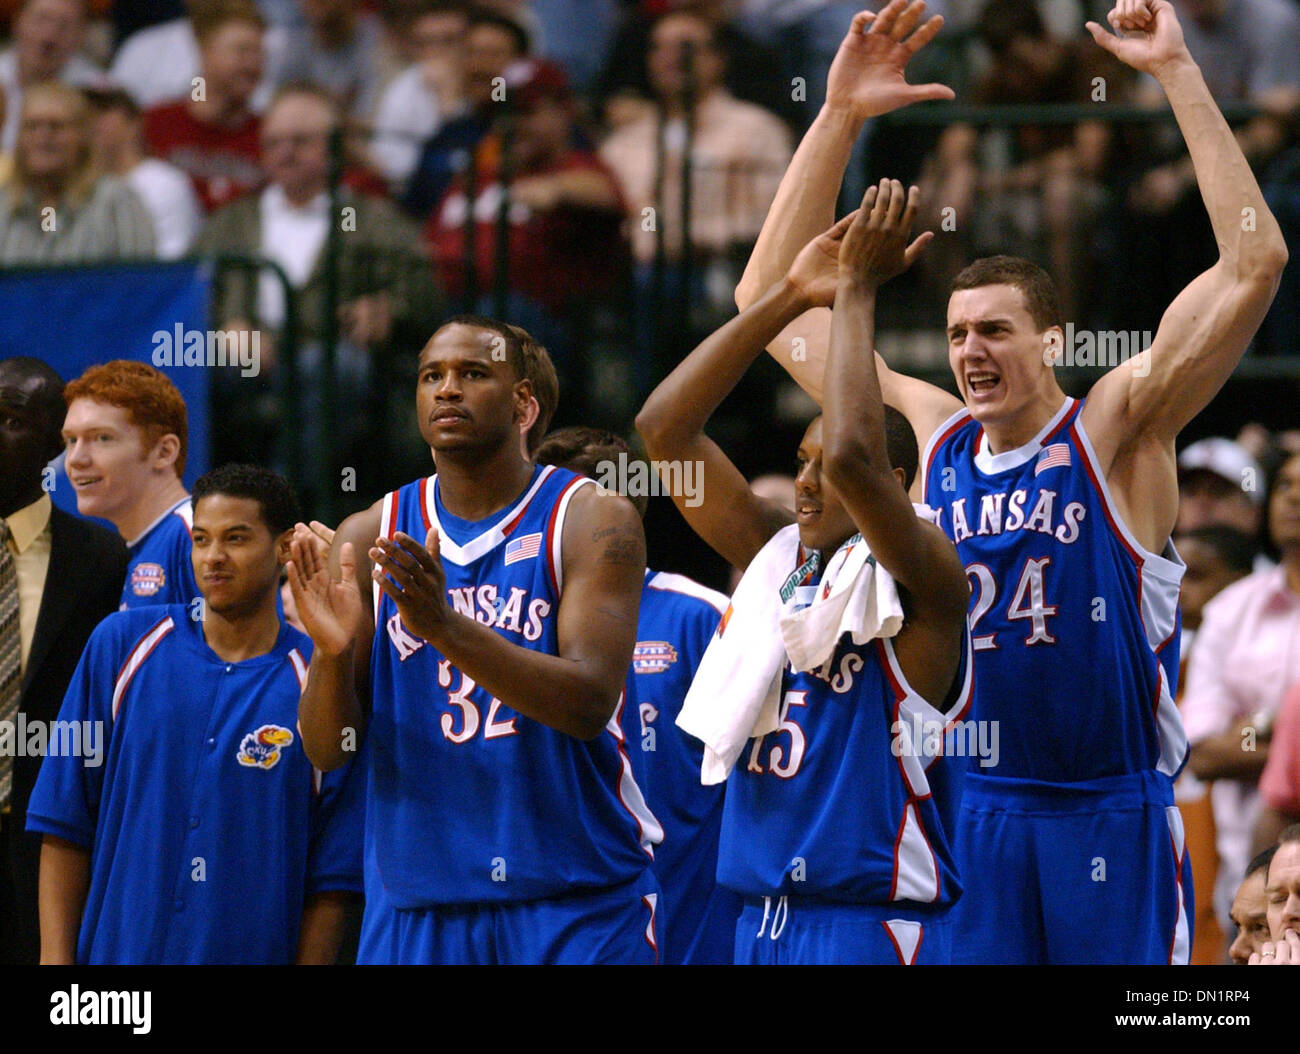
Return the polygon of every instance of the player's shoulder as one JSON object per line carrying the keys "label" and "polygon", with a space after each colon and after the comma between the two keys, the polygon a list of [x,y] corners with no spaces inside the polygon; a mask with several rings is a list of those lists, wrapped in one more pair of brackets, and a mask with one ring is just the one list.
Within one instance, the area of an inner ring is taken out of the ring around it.
{"label": "player's shoulder", "polygon": [[686,609],[708,609],[720,616],[726,611],[731,600],[724,594],[683,575],[669,572],[648,571],[644,587],[645,596],[649,599],[658,597],[672,602]]}
{"label": "player's shoulder", "polygon": [[101,652],[133,648],[147,641],[151,645],[155,645],[190,619],[190,609],[185,603],[136,607],[110,613],[97,625],[86,647]]}
{"label": "player's shoulder", "polygon": [[355,545],[362,541],[368,547],[379,534],[384,508],[392,501],[395,494],[401,495],[400,490],[385,494],[365,509],[350,514],[341,521],[336,531],[336,541],[339,545],[346,541],[352,541]]}

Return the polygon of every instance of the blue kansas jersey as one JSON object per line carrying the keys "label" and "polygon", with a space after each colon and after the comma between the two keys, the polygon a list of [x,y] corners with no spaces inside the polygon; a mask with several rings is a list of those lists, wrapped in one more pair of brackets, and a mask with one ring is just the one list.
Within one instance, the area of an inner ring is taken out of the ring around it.
{"label": "blue kansas jersey", "polygon": [[1118,517],[1079,416],[1083,403],[1069,398],[1038,436],[1018,449],[992,455],[980,425],[964,410],[940,427],[924,458],[925,502],[941,513],[940,525],[955,543],[972,585],[970,622],[977,667],[974,718],[999,722],[1001,759],[994,775],[1006,778],[1075,783],[1148,770],[1175,776],[1185,760],[1188,745],[1173,700],[1178,659],[1177,599],[1184,566],[1170,545],[1162,556],[1145,551]]}
{"label": "blue kansas jersey", "polygon": [[225,663],[209,648],[185,604],[112,614],[92,634],[64,700],[59,721],[79,723],[84,750],[87,729],[100,728],[104,751],[99,760],[48,751],[29,805],[28,829],[60,837],[91,850],[91,878],[78,943],[79,963],[292,963],[306,895],[327,889],[361,891],[362,778],[350,778],[351,766],[322,776],[307,760],[297,733],[297,707],[311,649],[310,639],[284,624],[270,653],[239,663]]}
{"label": "blue kansas jersey", "polygon": [[876,639],[859,646],[845,633],[829,661],[817,672],[793,672],[788,665],[782,677],[779,730],[751,741],[728,780],[719,851],[718,882],[746,896],[794,895],[880,905],[906,902],[945,909],[962,893],[951,849],[966,762],[955,749],[945,757],[941,743],[962,741],[957,723],[965,718],[972,687],[968,638],[963,638],[957,693],[947,713],[940,713],[908,686],[889,639]]}
{"label": "blue kansas jersey", "polygon": [[[374,841],[376,867],[388,901],[397,908],[535,900],[630,882],[645,873],[662,832],[637,786],[617,711],[604,734],[587,743],[514,712],[507,701],[496,699],[403,625],[394,602],[375,586],[376,630],[371,658],[372,716],[367,735],[371,759],[366,836]],[[489,625],[518,647],[557,654],[557,612],[563,587],[561,548],[565,513],[576,489],[592,481],[561,468],[538,466],[525,493],[513,505],[485,521],[472,524],[448,515],[439,499],[436,477],[414,481],[384,498],[380,532],[389,538],[398,530],[423,542],[431,525],[438,529],[449,602],[456,611]]]}
{"label": "blue kansas jersey", "polygon": [[194,576],[192,562],[192,532],[193,512],[190,498],[186,497],[146,530],[129,548],[127,577],[124,585],[120,610],[170,604],[187,604],[200,595]]}
{"label": "blue kansas jersey", "polygon": [[666,924],[665,963],[731,963],[739,899],[716,884],[717,849],[725,785],[703,786],[700,781],[704,745],[675,726],[676,719],[696,669],[728,605],[728,597],[680,575],[647,571],[643,588],[633,669],[639,714],[624,710],[624,726],[633,758],[642,758],[646,799],[665,829],[663,843],[657,848],[653,869],[662,889]]}

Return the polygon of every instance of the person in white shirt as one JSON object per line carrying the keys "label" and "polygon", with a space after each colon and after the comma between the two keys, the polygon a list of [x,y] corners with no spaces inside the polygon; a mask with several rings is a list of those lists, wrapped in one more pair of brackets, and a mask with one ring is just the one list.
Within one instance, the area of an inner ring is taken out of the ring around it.
{"label": "person in white shirt", "polygon": [[156,252],[160,259],[176,259],[186,253],[201,224],[201,210],[189,176],[168,162],[146,156],[143,144],[139,107],[128,93],[121,89],[88,92],[94,113],[92,143],[95,162],[100,169],[124,180],[135,192],[149,213],[153,224]]}
{"label": "person in white shirt", "polygon": [[[199,0],[188,0],[186,6],[192,15],[149,26],[132,33],[115,52],[109,71],[109,81],[127,91],[141,109],[189,96],[201,71],[200,51],[192,19]],[[265,73],[249,104],[254,113],[263,112],[273,92],[289,32],[285,26],[271,24],[264,31]]]}

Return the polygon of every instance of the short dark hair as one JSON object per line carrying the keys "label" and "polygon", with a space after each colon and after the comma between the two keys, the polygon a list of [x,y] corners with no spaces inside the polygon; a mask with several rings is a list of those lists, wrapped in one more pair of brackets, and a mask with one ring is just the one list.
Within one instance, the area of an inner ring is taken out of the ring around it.
{"label": "short dark hair", "polygon": [[[637,460],[629,444],[623,437],[604,429],[582,426],[573,426],[555,430],[546,436],[536,452],[535,459],[538,464],[559,466],[595,479],[600,475],[602,463],[615,464],[622,454],[628,461]],[[625,495],[633,504],[640,516],[644,518],[649,500],[645,494],[632,495]]]}
{"label": "short dark hair", "polygon": [[1256,540],[1235,528],[1223,525],[1208,525],[1181,533],[1177,541],[1197,541],[1212,549],[1224,566],[1233,571],[1248,574],[1252,572],[1257,551]]}
{"label": "short dark hair", "polygon": [[1061,323],[1059,303],[1055,285],[1050,275],[1042,268],[1026,259],[1003,255],[978,259],[961,270],[951,283],[951,292],[1002,284],[1014,286],[1021,291],[1028,311],[1039,332]]}
{"label": "short dark hair", "polygon": [[516,54],[521,57],[531,54],[532,43],[529,33],[521,23],[501,10],[482,4],[473,4],[468,9],[468,27],[472,29],[480,25],[487,25],[499,29],[508,34],[514,39]]}
{"label": "short dark hair", "polygon": [[919,461],[919,449],[915,433],[907,417],[895,407],[885,404],[885,418],[886,446],[891,467],[904,469],[905,476],[904,488],[910,490],[918,469]]}
{"label": "short dark hair", "polygon": [[49,428],[47,440],[51,450],[50,457],[56,457],[63,445],[61,434],[67,408],[63,399],[64,381],[55,369],[43,360],[28,356],[14,356],[0,359],[0,368],[14,373],[18,379],[39,378],[42,382],[35,394],[35,401]]}
{"label": "short dark hair", "polygon": [[904,488],[909,490],[915,478],[919,463],[919,451],[915,433],[907,417],[893,406],[884,404],[886,449],[891,469],[903,469],[905,476]]}
{"label": "short dark hair", "polygon": [[214,495],[251,499],[259,503],[262,519],[275,538],[301,521],[301,512],[297,495],[287,480],[273,471],[261,466],[231,463],[211,470],[199,478],[194,485],[192,500],[195,508],[203,497]]}
{"label": "short dark hair", "polygon": [[1274,847],[1275,851],[1284,845],[1295,843],[1300,843],[1300,823],[1288,825],[1279,835],[1277,841]]}
{"label": "short dark hair", "polygon": [[471,313],[460,313],[447,318],[438,326],[438,331],[452,325],[464,325],[489,330],[501,336],[505,342],[506,360],[511,366],[518,381],[527,378],[527,367],[523,345],[525,340],[534,340],[523,328],[485,316]]}
{"label": "short dark hair", "polygon": [[1243,875],[1243,882],[1259,871],[1264,871],[1266,878],[1268,868],[1277,850],[1277,845],[1269,847],[1258,854],[1249,862]]}

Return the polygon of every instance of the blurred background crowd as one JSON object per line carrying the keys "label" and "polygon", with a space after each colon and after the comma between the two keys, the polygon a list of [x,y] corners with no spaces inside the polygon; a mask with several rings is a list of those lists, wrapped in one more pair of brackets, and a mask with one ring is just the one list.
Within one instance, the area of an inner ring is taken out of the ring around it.
{"label": "blurred background crowd", "polygon": [[[818,0],[0,0],[0,269],[19,269],[200,256],[216,260],[211,326],[258,336],[261,359],[255,378],[230,368],[212,380],[212,445],[222,457],[294,470],[278,441],[300,421],[304,449],[337,465],[368,465],[361,497],[373,497],[429,468],[410,414],[415,355],[443,315],[471,309],[527,327],[553,354],[563,393],[555,421],[627,431],[644,395],[696,342],[734,313],[733,290],[794,147],[819,108],[830,63],[859,3]],[[958,103],[909,108],[868,125],[844,182],[843,209],[883,174],[921,185],[933,243],[918,266],[882,293],[877,344],[894,365],[950,387],[943,330],[948,281],[970,259],[999,252],[1029,257],[1051,271],[1076,330],[1131,332],[1145,346],[1171,298],[1218,255],[1184,146],[1158,89],[1109,58],[1082,29],[1111,6],[1094,0],[930,0],[946,28],[908,70],[912,82],[941,81],[956,89]],[[1204,845],[1197,885],[1201,961],[1222,958],[1234,890],[1264,831],[1300,817],[1300,430],[1300,271],[1293,263],[1250,353],[1218,399],[1185,434],[1178,543],[1189,567],[1184,593],[1184,716],[1194,746],[1182,803]],[[1189,48],[1238,135],[1292,249],[1300,245],[1300,0],[1174,0]],[[763,359],[717,416],[715,435],[751,476],[782,471],[813,406],[773,361]],[[725,588],[727,571],[693,541],[665,500],[651,503],[651,563]],[[1067,392],[1082,395],[1101,367],[1061,367]],[[147,357],[148,349],[112,348],[103,357]],[[299,476],[309,506],[330,502]],[[285,409],[290,377],[299,409]]]}

